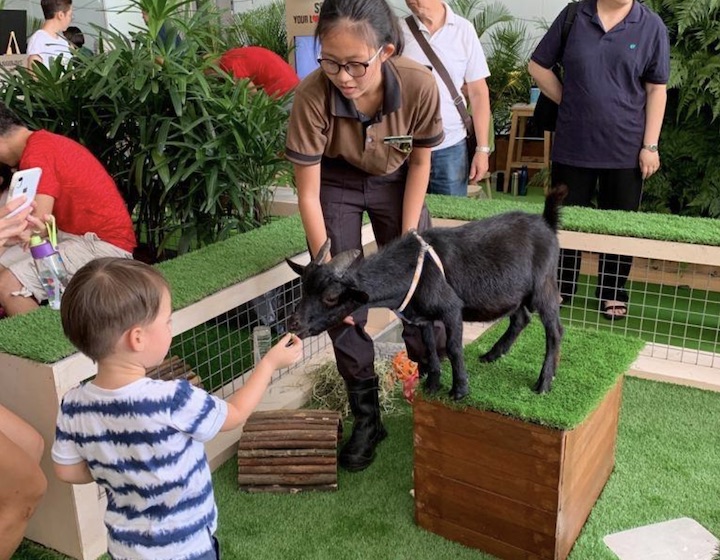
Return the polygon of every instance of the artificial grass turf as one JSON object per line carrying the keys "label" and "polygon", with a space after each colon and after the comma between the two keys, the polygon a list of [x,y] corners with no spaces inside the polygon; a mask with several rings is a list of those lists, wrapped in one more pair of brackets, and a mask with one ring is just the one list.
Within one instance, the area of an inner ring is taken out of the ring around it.
{"label": "artificial grass turf", "polygon": [[[390,435],[379,447],[377,459],[366,471],[354,474],[339,471],[338,492],[289,495],[246,494],[237,490],[235,460],[230,460],[214,473],[213,479],[219,510],[219,534],[223,557],[229,560],[363,560],[371,558],[400,560],[491,559],[487,555],[449,541],[418,528],[413,521],[413,501],[408,491],[412,486],[412,417],[408,406],[401,406],[399,414],[384,419]],[[685,387],[627,378],[624,383],[615,468],[570,555],[570,560],[617,560],[601,541],[604,536],[617,531],[685,516],[696,519],[715,535],[720,535],[720,510],[717,506],[717,497],[720,493],[720,448],[717,431],[717,419],[720,415],[720,394]],[[60,560],[66,557],[25,541],[12,560]]]}
{"label": "artificial grass turf", "polygon": [[567,326],[562,343],[560,361],[551,392],[539,396],[532,391],[541,369],[545,352],[545,332],[536,316],[530,322],[507,354],[493,363],[480,363],[479,356],[487,352],[507,328],[507,319],[500,322],[478,339],[465,347],[465,364],[468,371],[470,394],[458,403],[446,396],[452,382],[450,364],[446,359],[442,365],[442,391],[433,395],[423,394],[427,400],[440,400],[447,406],[458,409],[475,408],[496,412],[553,428],[571,429],[579,425],[598,405],[636,358],[644,344],[643,340],[618,335],[603,331],[594,331]]}

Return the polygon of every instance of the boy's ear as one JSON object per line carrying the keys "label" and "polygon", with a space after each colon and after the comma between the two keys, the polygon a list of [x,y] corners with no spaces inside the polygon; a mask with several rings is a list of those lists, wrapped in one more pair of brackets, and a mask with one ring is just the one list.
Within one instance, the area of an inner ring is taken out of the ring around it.
{"label": "boy's ear", "polygon": [[122,337],[123,340],[127,346],[127,348],[135,352],[144,350],[145,344],[144,329],[138,325],[132,327],[125,332]]}

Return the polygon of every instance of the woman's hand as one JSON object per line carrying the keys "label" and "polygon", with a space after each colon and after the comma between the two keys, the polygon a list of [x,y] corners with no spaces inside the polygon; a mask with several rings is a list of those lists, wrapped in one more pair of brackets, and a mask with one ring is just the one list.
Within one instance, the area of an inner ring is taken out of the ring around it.
{"label": "woman's hand", "polygon": [[0,246],[15,244],[22,241],[22,235],[30,225],[29,218],[31,213],[34,209],[34,204],[32,204],[14,216],[9,218],[7,217],[12,211],[21,206],[25,201],[25,197],[21,196],[11,201],[5,206],[0,209]]}

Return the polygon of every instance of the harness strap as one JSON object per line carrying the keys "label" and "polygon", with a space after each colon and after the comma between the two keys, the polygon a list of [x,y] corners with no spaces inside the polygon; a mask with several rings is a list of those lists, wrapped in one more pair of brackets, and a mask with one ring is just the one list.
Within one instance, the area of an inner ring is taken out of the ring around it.
{"label": "harness strap", "polygon": [[399,315],[406,308],[413,296],[417,288],[422,272],[426,256],[428,253],[439,269],[444,279],[445,277],[445,272],[441,261],[435,250],[419,235],[415,229],[409,230],[416,238],[420,244],[420,248],[415,269],[409,290],[400,306],[396,311]]}

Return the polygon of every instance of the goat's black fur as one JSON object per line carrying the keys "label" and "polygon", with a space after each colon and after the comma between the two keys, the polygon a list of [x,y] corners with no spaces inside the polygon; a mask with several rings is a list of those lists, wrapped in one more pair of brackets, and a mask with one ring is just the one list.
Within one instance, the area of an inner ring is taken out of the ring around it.
{"label": "goat's black fur", "polygon": [[[517,211],[506,213],[453,228],[432,228],[422,233],[422,238],[434,248],[444,265],[446,279],[428,255],[415,293],[403,314],[407,320],[420,326],[428,358],[420,363],[421,373],[427,374],[426,386],[431,392],[439,389],[440,363],[436,350],[432,321],[439,320],[446,326],[447,354],[452,364],[453,384],[450,394],[458,400],[469,392],[462,345],[462,321],[491,321],[509,315],[510,326],[488,353],[480,358],[484,361],[494,361],[506,353],[529,321],[531,312],[537,311],[546,333],[546,353],[540,376],[533,389],[540,394],[550,390],[558,360],[562,329],[559,318],[559,295],[556,278],[559,249],[556,233],[559,222],[559,207],[568,190],[563,186],[554,188],[547,196],[542,216]],[[329,248],[328,240],[316,259],[305,268],[288,260],[289,265],[302,276],[303,296],[290,320],[290,328],[301,337],[318,334],[338,323],[361,306],[399,308],[410,287],[421,243],[412,235],[404,235],[364,260],[358,251],[345,251],[324,264]]]}

